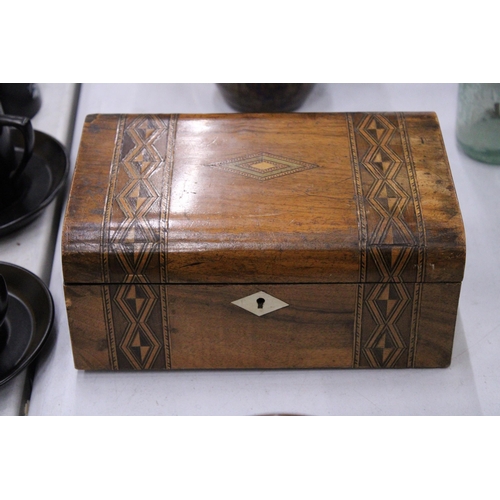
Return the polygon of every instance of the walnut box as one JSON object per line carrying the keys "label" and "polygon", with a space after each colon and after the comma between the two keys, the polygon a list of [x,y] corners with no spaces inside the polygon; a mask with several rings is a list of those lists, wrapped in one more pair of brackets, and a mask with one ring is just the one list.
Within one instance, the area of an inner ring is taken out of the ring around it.
{"label": "walnut box", "polygon": [[152,115],[91,115],[86,118],[63,229],[62,255],[67,308],[76,369],[92,370],[135,370],[194,369],[444,367],[450,363],[460,289],[465,263],[465,240],[463,223],[437,118],[434,113],[298,113],[288,114]]}

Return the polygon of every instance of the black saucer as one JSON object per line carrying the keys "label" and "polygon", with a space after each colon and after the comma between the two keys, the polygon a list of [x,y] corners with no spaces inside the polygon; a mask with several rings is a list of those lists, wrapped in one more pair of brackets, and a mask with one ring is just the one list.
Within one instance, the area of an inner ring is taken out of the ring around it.
{"label": "black saucer", "polygon": [[9,298],[6,318],[0,329],[0,385],[4,384],[13,378],[29,365],[36,358],[49,335],[53,324],[54,314],[54,309],[52,297],[46,286],[37,276],[23,268],[0,261],[0,273],[4,278],[7,285]]}
{"label": "black saucer", "polygon": [[[51,202],[64,184],[69,168],[69,160],[64,146],[54,138],[40,131],[35,131],[35,141],[34,152],[23,173],[20,180],[20,189],[15,201],[0,209],[0,237],[26,225],[39,215],[44,208]],[[16,150],[20,155],[21,149],[21,139],[16,136]]]}

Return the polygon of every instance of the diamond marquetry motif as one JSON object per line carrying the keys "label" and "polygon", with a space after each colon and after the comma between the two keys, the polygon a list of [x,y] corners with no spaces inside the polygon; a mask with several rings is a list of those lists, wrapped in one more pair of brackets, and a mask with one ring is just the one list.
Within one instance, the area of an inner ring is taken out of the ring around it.
{"label": "diamond marquetry motif", "polygon": [[115,297],[116,304],[120,307],[123,313],[131,324],[144,322],[148,318],[156,299],[151,287],[138,284],[131,284],[120,287]]}
{"label": "diamond marquetry motif", "polygon": [[128,324],[123,338],[120,344],[121,350],[133,367],[137,369],[144,369],[150,367],[154,361],[160,350],[160,344],[154,333],[148,325],[148,319],[155,304],[156,298],[151,289],[151,287],[138,284],[131,284],[120,287],[115,297],[115,302],[126,319]]}
{"label": "diamond marquetry motif", "polygon": [[373,117],[365,129],[375,140],[380,141],[385,133],[387,132],[388,128],[386,125],[379,120],[377,118]]}
{"label": "diamond marquetry motif", "polygon": [[150,352],[152,348],[151,342],[149,340],[142,332],[138,331],[132,339],[128,347],[135,357],[142,364]]}
{"label": "diamond marquetry motif", "polygon": [[365,355],[371,366],[378,367],[388,367],[397,361],[397,360],[406,349],[405,343],[397,326],[398,319],[408,305],[410,297],[403,283],[388,283],[375,286],[367,298],[367,307],[377,324],[371,336],[366,343],[364,350]]}
{"label": "diamond marquetry motif", "polygon": [[374,339],[373,345],[371,345],[364,351],[371,366],[376,367],[388,367],[397,361],[397,360],[405,350],[405,346],[398,337],[393,335],[389,329],[388,329],[381,332],[379,336]]}
{"label": "diamond marquetry motif", "polygon": [[247,155],[228,160],[207,165],[209,167],[215,168],[232,172],[261,181],[265,181],[274,178],[318,167],[318,165],[262,152],[262,153]]}
{"label": "diamond marquetry motif", "polygon": [[258,316],[261,316],[283,308],[290,305],[262,291],[258,292],[232,302],[233,304],[246,310]]}
{"label": "diamond marquetry motif", "polygon": [[144,369],[153,362],[160,350],[160,344],[146,325],[140,325],[135,328],[128,330],[120,347],[127,358],[136,369]]}

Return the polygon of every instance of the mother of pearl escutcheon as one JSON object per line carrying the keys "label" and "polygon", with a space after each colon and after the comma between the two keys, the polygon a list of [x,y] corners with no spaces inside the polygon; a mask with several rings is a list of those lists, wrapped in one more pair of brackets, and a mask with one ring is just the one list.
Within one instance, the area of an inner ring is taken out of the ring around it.
{"label": "mother of pearl escutcheon", "polygon": [[258,316],[262,316],[285,307],[288,307],[288,304],[262,291],[258,292],[232,302],[233,304],[242,308]]}

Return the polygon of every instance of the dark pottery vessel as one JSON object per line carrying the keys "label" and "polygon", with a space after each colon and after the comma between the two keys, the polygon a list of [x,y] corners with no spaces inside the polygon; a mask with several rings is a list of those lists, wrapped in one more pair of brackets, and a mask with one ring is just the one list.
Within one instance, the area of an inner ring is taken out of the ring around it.
{"label": "dark pottery vessel", "polygon": [[218,87],[227,103],[234,109],[240,112],[286,112],[293,111],[300,107],[306,99],[315,85],[311,83],[218,83]]}

